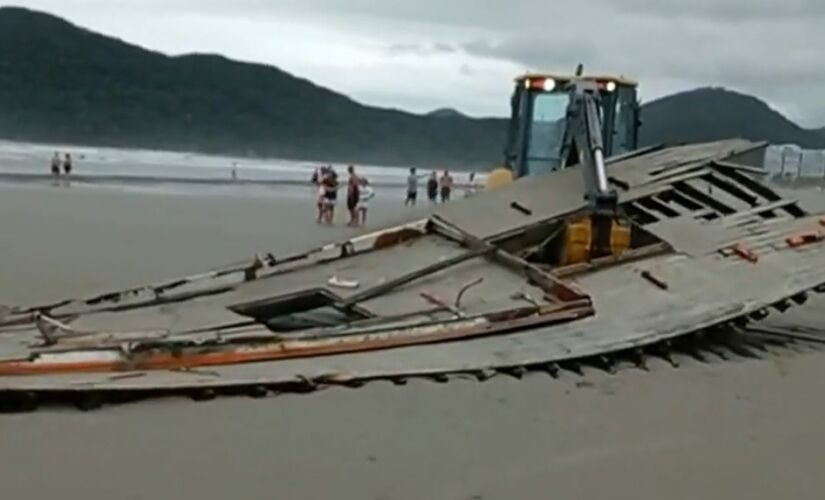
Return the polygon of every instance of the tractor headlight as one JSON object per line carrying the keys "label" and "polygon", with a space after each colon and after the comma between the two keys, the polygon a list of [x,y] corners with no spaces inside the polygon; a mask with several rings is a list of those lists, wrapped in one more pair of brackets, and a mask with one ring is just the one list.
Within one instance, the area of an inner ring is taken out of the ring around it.
{"label": "tractor headlight", "polygon": [[616,82],[612,81],[608,81],[606,85],[606,90],[609,92],[613,92],[615,91],[617,87]]}
{"label": "tractor headlight", "polygon": [[554,90],[556,86],[556,81],[552,78],[546,78],[543,83],[543,87],[544,91],[550,92],[550,91]]}

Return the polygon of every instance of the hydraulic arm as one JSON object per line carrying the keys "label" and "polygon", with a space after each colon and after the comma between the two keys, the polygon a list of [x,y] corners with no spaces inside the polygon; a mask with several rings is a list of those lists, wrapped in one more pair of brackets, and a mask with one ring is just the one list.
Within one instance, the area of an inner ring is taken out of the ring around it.
{"label": "hydraulic arm", "polygon": [[626,222],[620,213],[617,193],[610,188],[605,165],[604,144],[602,133],[603,129],[600,114],[600,95],[598,87],[595,83],[583,80],[577,80],[573,82],[573,88],[567,112],[568,126],[562,149],[563,166],[578,164],[582,170],[585,188],[584,197],[588,203],[588,212],[583,219],[578,220],[575,224],[588,226],[590,237],[589,259],[612,255],[617,249],[616,238],[621,237],[624,241],[624,235],[617,236],[628,230]]}

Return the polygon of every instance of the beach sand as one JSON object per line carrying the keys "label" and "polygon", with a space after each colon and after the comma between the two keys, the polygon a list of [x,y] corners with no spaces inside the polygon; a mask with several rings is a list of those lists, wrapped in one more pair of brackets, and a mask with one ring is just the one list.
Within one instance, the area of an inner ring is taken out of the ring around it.
{"label": "beach sand", "polygon": [[[258,400],[231,397],[200,404],[177,398],[107,408],[86,414],[73,409],[46,409],[30,414],[0,416],[0,487],[4,498],[163,499],[495,499],[599,498],[620,499],[820,499],[825,497],[825,454],[824,354],[805,352],[705,364],[684,359],[678,370],[655,360],[649,373],[627,368],[614,376],[595,371],[556,380],[533,374],[520,381],[499,377],[485,383],[458,380],[444,385],[415,380],[403,388],[377,382],[358,389],[335,388],[309,395],[287,395]],[[282,253],[343,236],[351,230],[316,226],[310,193],[250,194],[241,193],[169,195],[85,187],[0,186],[0,303],[24,303],[89,293],[183,275],[246,258],[257,252]],[[400,209],[400,199],[389,196],[373,203],[374,223],[411,216]]]}

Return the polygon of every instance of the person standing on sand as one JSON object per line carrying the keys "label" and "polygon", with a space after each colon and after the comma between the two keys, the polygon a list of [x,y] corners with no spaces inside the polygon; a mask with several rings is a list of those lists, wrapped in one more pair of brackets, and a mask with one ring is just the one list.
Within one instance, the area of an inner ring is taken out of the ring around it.
{"label": "person standing on sand", "polygon": [[449,172],[450,171],[445,170],[441,178],[440,182],[441,194],[441,202],[444,203],[450,201],[451,194],[453,186],[453,179]]}
{"label": "person standing on sand", "polygon": [[72,170],[73,165],[72,164],[72,159],[70,154],[66,152],[64,159],[63,165],[63,169],[64,173],[67,178],[70,177]]}
{"label": "person standing on sand", "polygon": [[317,176],[314,181],[317,187],[317,196],[316,200],[317,208],[317,223],[321,224],[324,220],[326,207],[326,190],[325,186],[326,168],[322,167],[316,172]]}
{"label": "person standing on sand", "polygon": [[432,204],[436,204],[438,201],[439,181],[438,180],[437,174],[434,170],[427,181],[427,193],[428,199]]}
{"label": "person standing on sand", "polygon": [[359,176],[355,172],[354,165],[349,165],[348,168],[347,199],[347,207],[350,217],[348,225],[353,227],[359,224],[358,206],[360,198],[360,192],[361,184]]}
{"label": "person standing on sand", "polygon": [[327,174],[324,179],[323,185],[324,189],[324,211],[325,215],[324,219],[327,224],[332,225],[334,220],[335,206],[337,202],[338,181],[337,174],[333,168],[329,167]]}
{"label": "person standing on sand", "polygon": [[59,152],[55,152],[52,158],[51,163],[51,174],[54,179],[58,179],[60,177],[61,161]]}
{"label": "person standing on sand", "polygon": [[478,192],[479,188],[478,184],[476,180],[476,173],[472,171],[469,175],[468,184],[465,189],[464,193],[464,197],[467,198],[474,196]]}
{"label": "person standing on sand", "polygon": [[415,167],[409,169],[409,174],[407,178],[407,189],[406,193],[405,206],[415,205],[417,201],[418,185],[418,178]]}
{"label": "person standing on sand", "polygon": [[412,167],[409,171],[410,172],[407,178],[407,193],[405,202],[405,206],[415,206],[417,202],[418,186],[419,180],[427,175],[418,175],[416,167]]}
{"label": "person standing on sand", "polygon": [[366,178],[361,178],[361,184],[359,201],[358,206],[358,213],[361,226],[362,225],[366,225],[367,215],[370,200],[376,195],[373,189]]}

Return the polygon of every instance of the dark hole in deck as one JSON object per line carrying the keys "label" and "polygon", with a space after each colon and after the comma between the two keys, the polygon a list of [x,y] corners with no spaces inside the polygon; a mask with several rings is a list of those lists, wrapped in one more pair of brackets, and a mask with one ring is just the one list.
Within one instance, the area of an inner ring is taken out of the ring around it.
{"label": "dark hole in deck", "polygon": [[674,189],[678,192],[691,199],[701,203],[723,215],[734,215],[737,211],[709,195],[704,193],[685,182],[679,182],[674,184]]}
{"label": "dark hole in deck", "polygon": [[659,221],[660,219],[644,209],[632,203],[628,203],[623,207],[628,215],[635,224],[642,225],[652,224]]}
{"label": "dark hole in deck", "polygon": [[317,289],[284,296],[269,298],[249,303],[231,306],[229,310],[251,318],[265,325],[271,330],[277,332],[292,332],[314,328],[338,326],[369,318],[369,314],[357,308],[343,309],[335,305],[340,302],[339,298],[325,290]]}
{"label": "dark hole in deck", "polygon": [[652,196],[650,197],[644,198],[637,200],[637,203],[644,208],[668,218],[674,218],[680,216],[679,212],[661,201]]}

